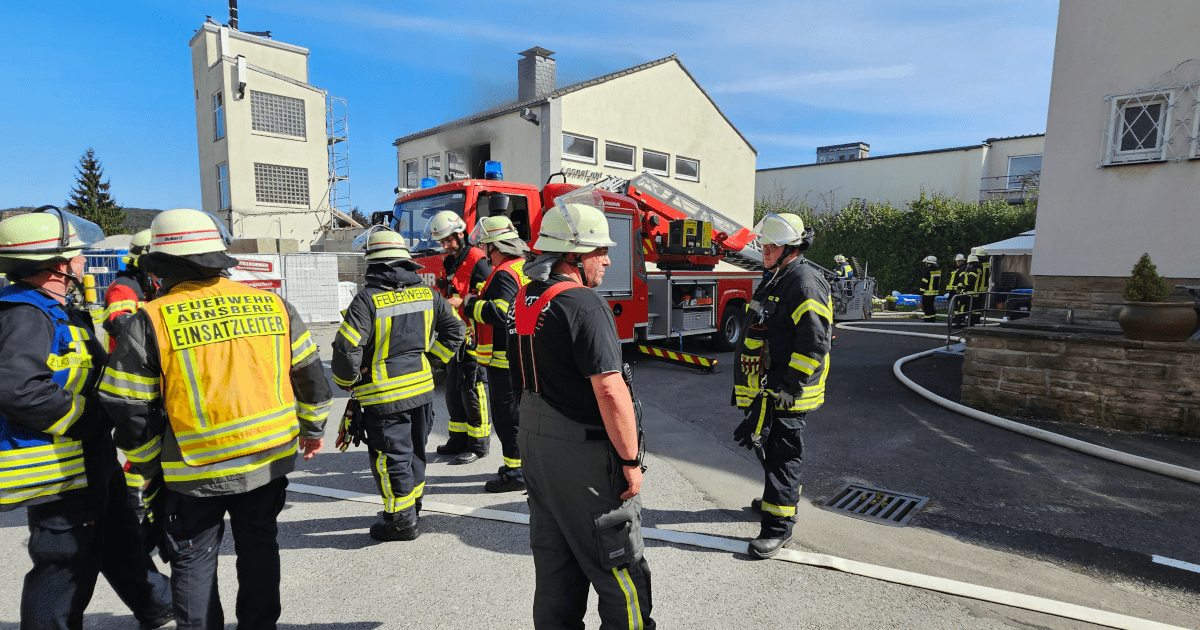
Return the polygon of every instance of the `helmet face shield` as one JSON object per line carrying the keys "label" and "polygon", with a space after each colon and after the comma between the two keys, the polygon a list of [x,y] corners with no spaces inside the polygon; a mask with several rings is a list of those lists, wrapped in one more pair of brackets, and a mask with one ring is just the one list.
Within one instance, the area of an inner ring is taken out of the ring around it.
{"label": "helmet face shield", "polygon": [[[757,236],[760,244],[781,246],[788,245],[799,245],[805,236],[803,228],[798,229],[793,223],[783,216],[775,213],[770,213],[763,217],[753,229],[752,233]],[[801,218],[792,215],[799,224],[803,226]]]}
{"label": "helmet face shield", "polygon": [[373,225],[358,236],[352,241],[351,250],[357,252],[365,252],[369,239],[373,233],[383,230],[388,230],[387,226],[379,225]]}
{"label": "helmet face shield", "polygon": [[37,251],[52,252],[62,252],[90,247],[106,238],[103,231],[97,224],[69,212],[53,206],[44,206],[34,211],[58,216],[60,226],[60,234],[57,243],[45,243],[43,247],[39,247]]}

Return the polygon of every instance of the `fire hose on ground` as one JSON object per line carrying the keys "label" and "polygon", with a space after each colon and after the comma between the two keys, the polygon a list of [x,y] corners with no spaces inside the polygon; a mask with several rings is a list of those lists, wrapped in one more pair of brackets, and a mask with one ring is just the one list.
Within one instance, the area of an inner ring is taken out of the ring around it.
{"label": "fire hose on ground", "polygon": [[[1125,630],[1185,630],[1180,627],[1121,614],[1044,598],[815,553],[785,549],[772,559],[830,569],[889,582]],[[1200,472],[1124,453],[1055,434],[977,411],[937,396],[905,377],[900,369],[904,363],[933,354],[935,349],[900,358],[894,365],[894,373],[904,384],[931,401],[964,415],[1020,433],[1123,464],[1200,484]],[[645,539],[741,554],[748,553],[746,540],[644,527],[642,532]],[[422,508],[427,511],[525,525],[529,524],[529,515],[486,508],[476,508],[425,501]],[[382,502],[381,497],[336,489],[293,483],[288,486],[291,491],[334,499],[377,504]],[[889,331],[853,327],[838,323],[837,328],[866,332],[944,339],[944,335],[915,332]],[[929,326],[922,323],[898,322],[874,322],[883,324]]]}
{"label": "fire hose on ground", "polygon": [[[998,427],[1116,463],[1193,483],[1200,484],[1200,471],[1119,451],[1037,428],[980,411],[938,396],[914,382],[903,374],[902,367],[905,363],[934,354],[940,350],[936,348],[900,358],[893,366],[894,375],[906,386],[923,397],[940,406],[960,414]],[[835,326],[841,329],[862,332],[920,337],[943,340],[947,335],[904,331],[892,331],[869,328],[858,328],[847,323],[840,323]],[[928,324],[912,322],[854,322],[855,326],[866,323],[889,325],[941,326],[941,324]]]}

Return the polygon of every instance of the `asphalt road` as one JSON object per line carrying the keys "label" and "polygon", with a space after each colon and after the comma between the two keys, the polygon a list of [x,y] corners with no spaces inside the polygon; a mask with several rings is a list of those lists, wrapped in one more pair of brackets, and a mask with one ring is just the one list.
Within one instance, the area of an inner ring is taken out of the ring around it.
{"label": "asphalt road", "polygon": [[[1199,565],[1200,486],[1101,460],[988,425],[937,407],[904,387],[891,372],[896,359],[936,346],[932,340],[837,330],[825,405],[809,417],[805,432],[804,500],[819,506],[849,481],[931,499],[906,527],[942,533],[963,542],[1040,561],[1139,591],[1147,591],[1199,612],[1200,574],[1151,561],[1157,555]],[[701,374],[684,367],[639,358],[636,373],[639,397],[727,446],[740,415],[729,405],[733,354],[711,352],[703,339],[685,342],[682,349],[719,358],[718,375]],[[1024,420],[1034,426],[1135,454],[1200,469],[1200,441],[1161,436],[1115,433],[1077,425]],[[905,374],[937,394],[957,400],[961,379],[961,357],[935,356],[906,364]],[[852,549],[839,549],[835,542],[829,552],[853,557]]]}
{"label": "asphalt road", "polygon": [[[795,539],[789,547],[993,587],[1193,628],[1200,626],[1200,590],[1191,574],[1148,562],[1154,554],[1200,564],[1195,538],[1200,488],[1068,451],[943,411],[907,390],[890,374],[894,359],[931,347],[926,340],[838,331],[826,405],[812,415],[806,430],[806,480]],[[533,570],[526,527],[427,511],[422,520],[423,536],[412,543],[375,544],[365,533],[379,506],[292,493],[280,520],[285,611],[279,627],[351,630],[418,627],[530,628]],[[655,574],[655,618],[666,628],[1014,628],[1093,629],[1089,624],[805,566],[747,560],[745,556],[649,541],[646,552]],[[720,358],[718,375],[642,359],[636,361],[636,388],[645,403],[650,467],[643,489],[645,526],[745,539],[757,533],[757,518],[745,506],[761,489],[761,470],[751,454],[733,444],[730,435],[739,415],[729,404],[731,354],[711,354],[699,339],[684,347]],[[430,454],[427,501],[526,513],[523,494],[488,495],[480,488],[500,464],[495,454],[468,466],[449,466],[446,458]],[[904,527],[890,527],[855,519],[815,507],[848,481],[930,497],[930,502]],[[342,453],[330,449],[298,467],[292,482],[374,494],[364,446]],[[0,549],[10,561],[0,578],[0,630],[15,629],[20,577],[27,569],[23,510],[0,514]],[[1148,436],[1113,435],[1083,427],[1038,425],[1182,465],[1200,467],[1200,443]],[[129,613],[102,580],[84,623],[87,628],[133,628]],[[911,364],[907,374],[934,388],[953,394],[960,369],[954,358],[940,357]],[[225,537],[219,578],[230,624],[236,583],[230,535]],[[431,448],[445,439],[445,416],[440,383]],[[324,360],[336,326],[313,329]],[[346,399],[339,391],[330,423],[329,446]]]}

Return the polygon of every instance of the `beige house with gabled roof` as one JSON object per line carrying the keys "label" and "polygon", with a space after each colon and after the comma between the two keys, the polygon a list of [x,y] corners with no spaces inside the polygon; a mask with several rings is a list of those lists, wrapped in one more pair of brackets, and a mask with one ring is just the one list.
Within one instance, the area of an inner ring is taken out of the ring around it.
{"label": "beige house with gabled roof", "polygon": [[627,178],[647,171],[730,217],[747,224],[753,219],[755,148],[717,106],[675,55],[557,89],[554,53],[538,46],[523,52],[518,64],[518,101],[396,139],[399,188],[416,188],[425,177],[441,183],[449,179],[483,178],[484,161],[502,162],[505,180],[542,186],[552,174],[562,172],[569,183],[586,184],[614,175]]}

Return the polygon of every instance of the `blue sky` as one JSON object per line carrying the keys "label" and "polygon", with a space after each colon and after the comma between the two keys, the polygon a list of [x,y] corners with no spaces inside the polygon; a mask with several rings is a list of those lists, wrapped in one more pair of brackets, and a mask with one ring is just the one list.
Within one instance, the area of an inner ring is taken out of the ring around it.
{"label": "blue sky", "polygon": [[[271,30],[275,39],[310,48],[310,82],[349,100],[352,201],[367,212],[389,208],[397,177],[393,139],[516,98],[516,53],[538,44],[556,52],[560,86],[675,53],[759,151],[758,168],[813,162],[816,146],[864,140],[875,155],[975,144],[987,138],[1045,132],[1057,11],[1055,0],[849,0],[810,2],[600,2],[496,0],[487,3],[386,1],[240,0],[242,30]],[[226,22],[227,0],[13,2],[6,6],[6,55],[0,58],[0,75],[9,89],[0,106],[5,126],[0,154],[0,207],[63,202],[74,181],[74,167],[86,147],[94,147],[121,205],[152,208],[200,207],[200,190],[188,41],[207,15]]]}

